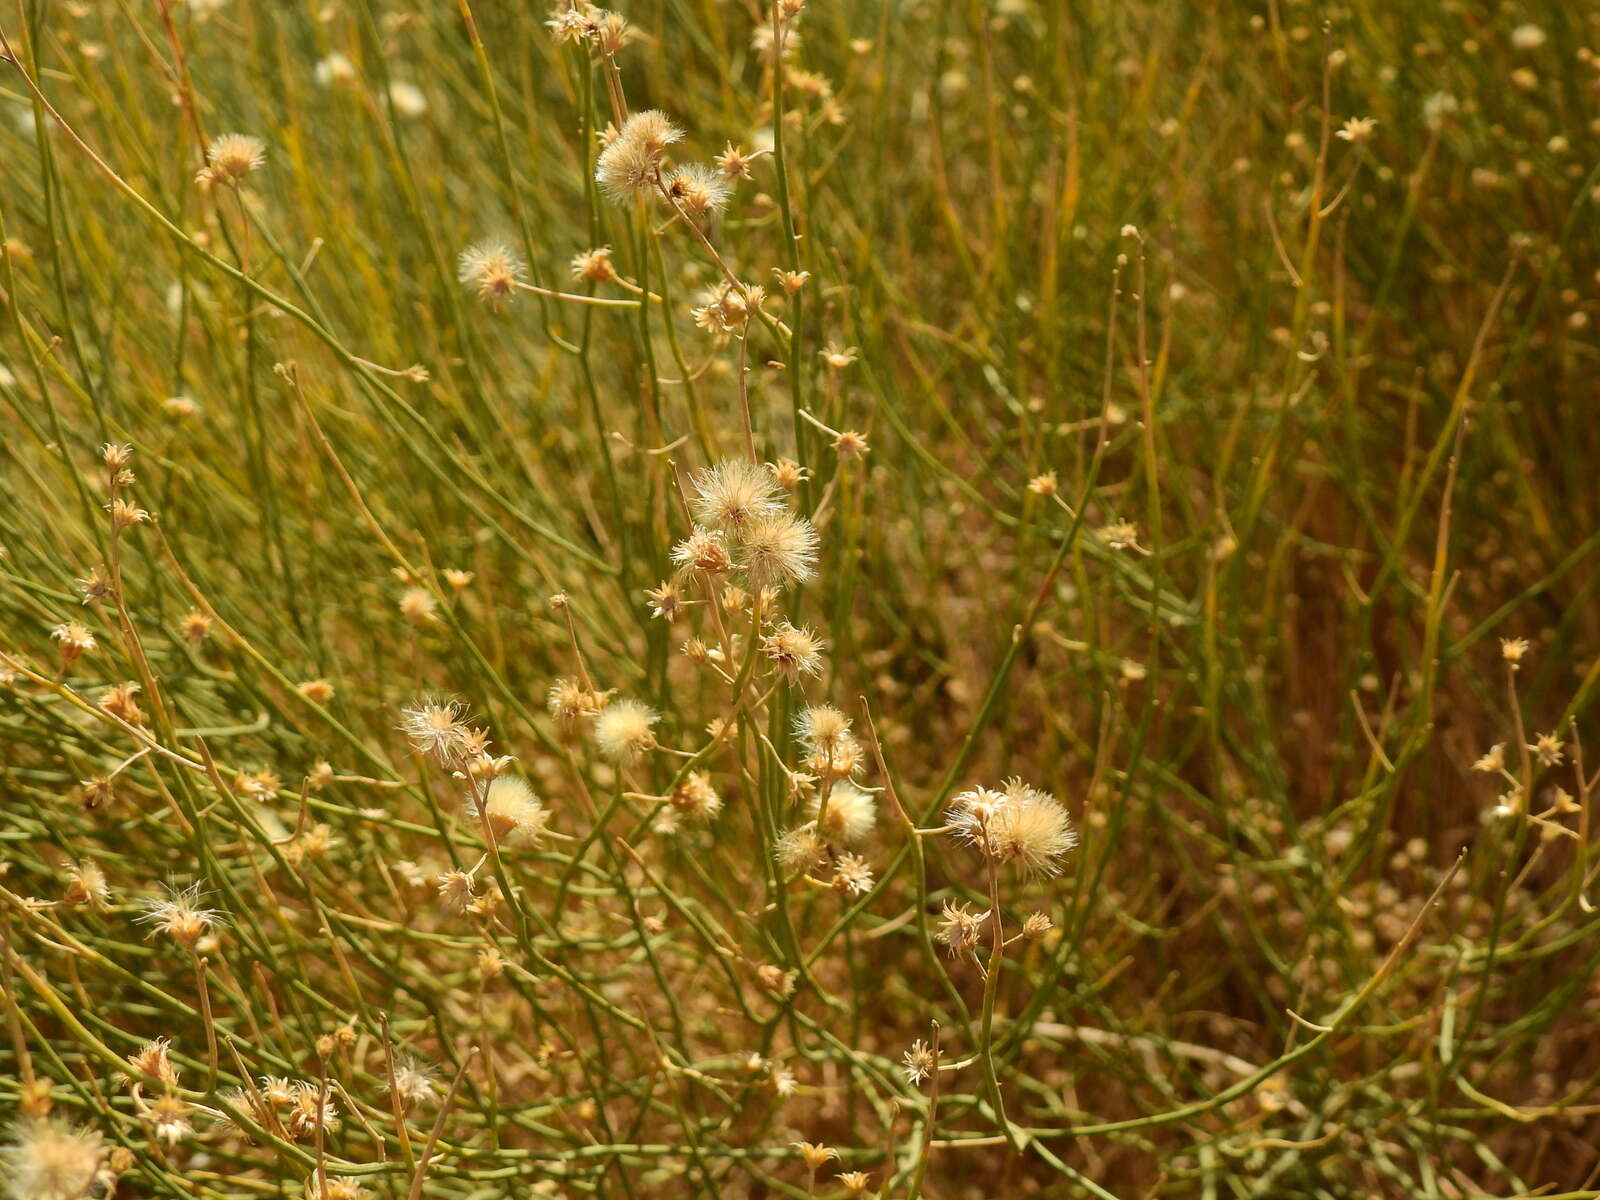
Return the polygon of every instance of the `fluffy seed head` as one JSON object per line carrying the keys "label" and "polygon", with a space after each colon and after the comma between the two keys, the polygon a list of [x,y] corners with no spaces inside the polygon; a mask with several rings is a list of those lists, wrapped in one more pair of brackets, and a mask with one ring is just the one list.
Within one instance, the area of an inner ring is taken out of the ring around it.
{"label": "fluffy seed head", "polygon": [[850,719],[834,706],[823,704],[804,708],[794,718],[795,735],[808,750],[826,755],[837,750],[847,741],[853,740]]}
{"label": "fluffy seed head", "polygon": [[596,179],[603,193],[615,204],[624,205],[637,196],[648,195],[654,189],[656,173],[659,168],[660,156],[647,151],[639,143],[625,140],[619,137],[603,150],[597,160]]}
{"label": "fluffy seed head", "polygon": [[353,63],[342,53],[334,52],[316,62],[314,69],[314,78],[319,85],[328,86],[353,80],[357,73]]}
{"label": "fluffy seed head", "polygon": [[782,513],[759,519],[744,529],[739,559],[751,583],[755,588],[778,587],[807,581],[814,576],[819,542],[817,532],[809,520],[787,513]]}
{"label": "fluffy seed head", "polygon": [[955,836],[970,842],[977,841],[989,818],[1005,801],[1003,795],[995,790],[979,786],[962,793],[956,797],[946,815],[947,823],[953,826]]}
{"label": "fluffy seed head", "polygon": [[771,472],[765,467],[743,460],[732,459],[696,472],[692,478],[693,496],[689,504],[696,518],[702,525],[724,530],[738,537],[758,522],[781,516],[784,511]]}
{"label": "fluffy seed head", "polygon": [[86,905],[102,910],[110,898],[110,889],[104,874],[97,864],[90,862],[72,865],[67,874],[68,884],[63,896],[64,902],[74,905]]}
{"label": "fluffy seed head", "polygon": [[[831,789],[820,833],[829,840],[845,845],[857,845],[871,833],[876,821],[876,805],[873,795],[846,780],[841,780]],[[819,792],[808,799],[806,812],[815,822],[821,807],[821,796]]]}
{"label": "fluffy seed head", "polygon": [[672,562],[684,571],[709,576],[723,574],[732,569],[733,561],[722,531],[697,525],[688,537],[678,542],[671,551]]}
{"label": "fluffy seed head", "polygon": [[429,698],[401,710],[401,722],[398,728],[406,735],[414,751],[429,756],[444,765],[456,765],[467,757],[470,740],[465,706],[454,699]]}
{"label": "fluffy seed head", "polygon": [[405,117],[419,117],[427,111],[428,105],[425,93],[415,84],[405,80],[396,80],[389,85],[388,94],[396,112]]}
{"label": "fluffy seed head", "polygon": [[956,836],[979,849],[987,857],[1000,863],[1015,862],[1030,874],[1053,876],[1060,871],[1060,861],[1077,843],[1067,812],[1054,797],[1015,778],[1006,782],[1000,793],[982,787],[959,795],[946,816]]}
{"label": "fluffy seed head", "polygon": [[786,831],[777,838],[773,856],[784,875],[792,875],[814,869],[822,860],[826,848],[813,825],[807,824]]}
{"label": "fluffy seed head", "polygon": [[287,1078],[264,1076],[260,1080],[260,1094],[264,1103],[272,1109],[283,1108],[293,1103],[297,1086],[296,1082]]}
{"label": "fluffy seed head", "polygon": [[583,722],[597,716],[603,706],[603,698],[583,687],[580,682],[571,678],[561,677],[552,684],[547,694],[547,707],[562,731],[570,736],[582,726]]}
{"label": "fluffy seed head", "polygon": [[772,662],[775,672],[792,681],[802,675],[816,675],[821,673],[823,642],[810,630],[796,627],[785,621],[775,627],[772,632],[763,636],[761,644],[762,653]]}
{"label": "fluffy seed head", "polygon": [[652,727],[659,721],[659,714],[647,705],[636,700],[622,699],[607,705],[595,720],[594,733],[596,745],[602,757],[618,765],[633,763],[657,745]]}
{"label": "fluffy seed head", "polygon": [[10,1140],[2,1152],[10,1195],[19,1200],[84,1200],[91,1195],[104,1162],[104,1147],[99,1134],[80,1130],[59,1118],[25,1119],[15,1127]]}
{"label": "fluffy seed head", "polygon": [[201,908],[200,903],[205,894],[200,884],[195,884],[185,889],[179,890],[169,887],[167,897],[160,900],[150,900],[143,902],[144,913],[139,920],[154,927],[156,932],[168,935],[187,949],[192,950],[202,938],[225,922],[224,914],[218,911]]}
{"label": "fluffy seed head", "polygon": [[723,211],[733,190],[726,177],[719,171],[700,163],[689,163],[674,168],[665,178],[667,196],[691,219],[703,222]]}
{"label": "fluffy seed head", "polygon": [[713,819],[722,808],[723,801],[703,772],[691,772],[673,791],[670,800],[675,809],[692,819],[707,822]]}
{"label": "fluffy seed head", "polygon": [[423,587],[413,586],[403,592],[398,602],[399,611],[408,622],[418,626],[432,623],[438,620],[437,601],[433,594]]}
{"label": "fluffy seed head", "polygon": [[250,135],[232,133],[222,135],[212,141],[207,150],[210,178],[216,182],[236,183],[264,164],[266,147],[261,139]]}
{"label": "fluffy seed head", "polygon": [[1512,45],[1518,49],[1527,50],[1536,49],[1544,45],[1547,40],[1547,35],[1544,29],[1534,24],[1529,23],[1520,25],[1513,30],[1511,36]]}
{"label": "fluffy seed head", "polygon": [[630,116],[597,158],[596,179],[605,195],[615,203],[624,204],[636,196],[654,191],[665,148],[683,138],[683,132],[658,110],[646,110]]}
{"label": "fluffy seed head", "polygon": [[624,122],[617,139],[635,142],[645,149],[659,155],[670,145],[682,139],[684,131],[676,125],[661,110],[651,109],[635,113]]}
{"label": "fluffy seed head", "polygon": [[458,260],[458,279],[481,300],[493,307],[498,307],[513,297],[525,270],[524,264],[512,250],[502,242],[488,241],[474,244],[463,251]]}
{"label": "fluffy seed head", "polygon": [[483,801],[484,815],[497,842],[506,845],[532,845],[541,840],[547,830],[549,813],[524,779],[516,775],[498,775],[488,784]]}
{"label": "fluffy seed head", "polygon": [[396,1062],[391,1090],[407,1107],[428,1101],[436,1097],[437,1089],[434,1070],[426,1064],[408,1057]]}

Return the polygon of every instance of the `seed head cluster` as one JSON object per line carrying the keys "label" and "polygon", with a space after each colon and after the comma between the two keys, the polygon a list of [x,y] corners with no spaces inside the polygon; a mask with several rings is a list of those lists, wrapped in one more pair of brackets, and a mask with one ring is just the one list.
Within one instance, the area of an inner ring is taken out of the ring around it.
{"label": "seed head cluster", "polygon": [[755,592],[803,583],[815,577],[820,538],[810,521],[790,510],[769,467],[744,460],[728,460],[694,473],[689,507],[697,523],[688,536],[674,546],[671,558],[683,573],[704,577],[739,572]]}
{"label": "seed head cluster", "polygon": [[656,193],[659,188],[666,149],[683,138],[683,131],[660,110],[646,110],[629,116],[620,129],[614,133],[597,158],[595,177],[602,191],[613,203],[626,204],[638,197]]}
{"label": "seed head cluster", "polygon": [[956,837],[977,848],[985,857],[999,864],[1014,863],[1027,873],[1044,876],[1059,874],[1063,857],[1075,847],[1077,838],[1066,810],[1054,797],[1017,779],[1010,779],[1000,791],[979,787],[958,795],[947,814],[947,822]]}

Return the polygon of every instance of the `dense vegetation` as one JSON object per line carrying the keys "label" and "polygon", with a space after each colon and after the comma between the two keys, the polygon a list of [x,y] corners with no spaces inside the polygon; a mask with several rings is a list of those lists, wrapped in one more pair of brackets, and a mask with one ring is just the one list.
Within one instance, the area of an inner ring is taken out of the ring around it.
{"label": "dense vegetation", "polygon": [[17,1200],[129,1197],[871,1196],[1600,1197],[1600,918],[1594,906],[1599,637],[1600,10],[1580,4],[904,0],[893,4],[642,0],[620,12],[485,3],[23,0],[0,11],[0,1108],[5,1178]]}

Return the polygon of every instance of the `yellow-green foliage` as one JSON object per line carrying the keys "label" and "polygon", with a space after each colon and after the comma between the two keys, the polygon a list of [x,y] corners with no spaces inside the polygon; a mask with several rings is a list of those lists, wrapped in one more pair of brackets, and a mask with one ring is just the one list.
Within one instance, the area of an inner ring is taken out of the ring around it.
{"label": "yellow-green foliage", "polygon": [[1588,4],[1113,0],[641,0],[619,13],[505,3],[24,0],[0,10],[0,1097],[5,1183],[17,1200],[123,1197],[1206,1197],[1600,1197],[1593,796],[1600,659],[1596,201],[1600,201],[1600,16]]}

